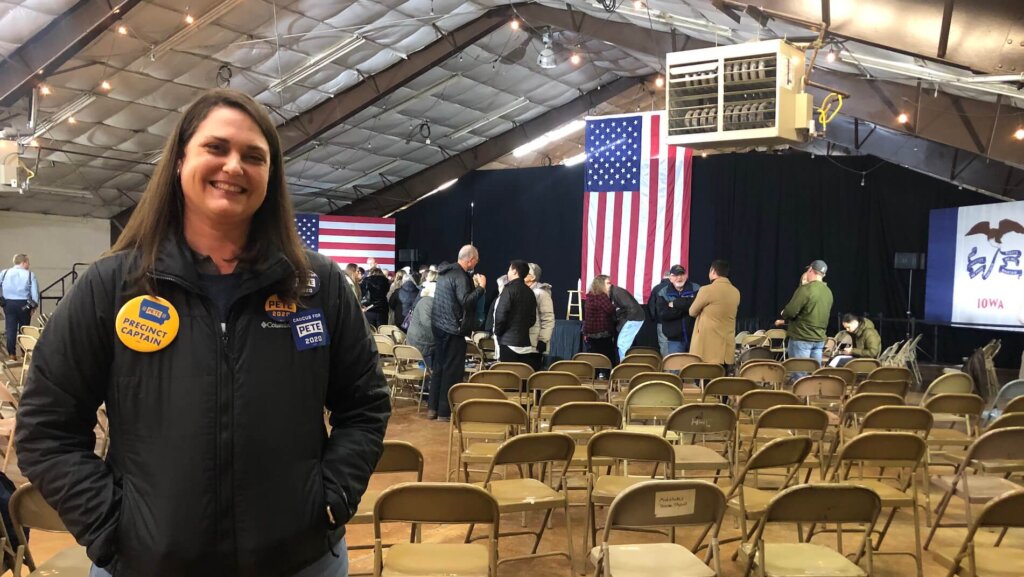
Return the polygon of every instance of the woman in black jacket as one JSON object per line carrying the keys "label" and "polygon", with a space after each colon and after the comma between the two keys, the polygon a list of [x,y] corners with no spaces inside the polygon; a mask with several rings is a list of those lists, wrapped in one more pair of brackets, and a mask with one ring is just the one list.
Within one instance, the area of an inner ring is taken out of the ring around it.
{"label": "woman in black jacket", "polygon": [[[391,405],[375,346],[342,271],[325,257],[304,250],[295,229],[278,134],[264,108],[244,93],[214,89],[185,110],[134,213],[111,252],[91,266],[55,310],[37,347],[19,410],[16,440],[20,468],[51,505],[95,564],[91,575],[127,577],[230,576],[260,577],[344,575],[347,569],[343,527],[355,512],[380,454]],[[96,411],[104,403],[109,419],[109,450],[106,461],[94,454]],[[330,433],[324,427],[324,408],[330,412]]]}
{"label": "woman in black jacket", "polygon": [[374,268],[369,271],[367,278],[363,280],[362,293],[362,305],[367,321],[375,328],[383,324],[387,324],[388,310],[388,303],[387,294],[390,286],[384,272],[379,268]]}

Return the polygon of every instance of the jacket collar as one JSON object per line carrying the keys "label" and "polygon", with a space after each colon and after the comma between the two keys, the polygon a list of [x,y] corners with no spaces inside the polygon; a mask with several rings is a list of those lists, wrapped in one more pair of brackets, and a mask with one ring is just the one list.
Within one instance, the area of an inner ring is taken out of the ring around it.
{"label": "jacket collar", "polygon": [[[153,276],[173,281],[195,292],[201,292],[196,261],[192,251],[180,235],[172,234],[163,240],[154,267]],[[292,272],[293,267],[280,250],[275,250],[267,261],[254,266],[240,267],[236,270],[241,276],[239,287],[240,294],[251,292],[279,281]]]}

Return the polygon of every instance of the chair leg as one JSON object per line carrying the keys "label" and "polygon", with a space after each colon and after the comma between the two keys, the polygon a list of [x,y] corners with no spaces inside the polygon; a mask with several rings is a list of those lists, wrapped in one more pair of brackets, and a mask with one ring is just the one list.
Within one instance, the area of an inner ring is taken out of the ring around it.
{"label": "chair leg", "polygon": [[531,554],[536,554],[543,536],[547,527],[548,523],[554,509],[546,509],[544,515],[544,517],[539,530],[535,535],[535,542]]}
{"label": "chair leg", "polygon": [[955,484],[943,497],[938,506],[935,513],[935,517],[927,538],[924,544],[924,550],[928,550],[928,549],[937,529],[940,525],[941,519],[945,512],[952,497],[952,493],[955,488]]}

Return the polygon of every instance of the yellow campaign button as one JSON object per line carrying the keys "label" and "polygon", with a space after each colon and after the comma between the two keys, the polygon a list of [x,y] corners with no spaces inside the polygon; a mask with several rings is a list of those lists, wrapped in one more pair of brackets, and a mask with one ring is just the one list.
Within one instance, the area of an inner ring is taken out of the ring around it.
{"label": "yellow campaign button", "polygon": [[297,311],[297,305],[294,303],[290,303],[279,298],[277,294],[273,294],[266,299],[265,304],[265,311],[271,320],[278,321],[285,321],[293,314]]}
{"label": "yellow campaign button", "polygon": [[116,332],[122,343],[130,349],[139,352],[154,352],[167,347],[175,338],[179,329],[179,316],[173,305],[168,301],[159,297],[144,295],[130,300],[122,306],[116,318]]}

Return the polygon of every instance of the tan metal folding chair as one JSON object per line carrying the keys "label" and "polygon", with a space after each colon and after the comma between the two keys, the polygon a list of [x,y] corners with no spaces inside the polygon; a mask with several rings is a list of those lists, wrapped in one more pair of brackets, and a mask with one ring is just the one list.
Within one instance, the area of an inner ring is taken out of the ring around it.
{"label": "tan metal folding chair", "polygon": [[565,404],[575,402],[600,402],[599,393],[595,390],[588,387],[576,386],[557,386],[541,391],[540,399],[534,407],[533,424],[533,432],[543,432],[548,426],[548,421],[555,410]]}
{"label": "tan metal folding chair", "polygon": [[[575,441],[567,434],[547,432],[523,434],[505,441],[497,450],[489,465],[483,487],[497,500],[500,514],[523,513],[534,511],[544,511],[544,518],[538,530],[505,531],[498,534],[499,543],[502,537],[530,535],[534,537],[534,544],[530,554],[499,559],[499,564],[511,561],[553,556],[565,556],[569,561],[570,577],[572,577],[575,565],[573,553],[571,522],[566,475],[575,451]],[[559,551],[537,553],[552,512],[557,509],[563,509],[566,526],[566,549]],[[515,465],[522,473],[526,464],[526,471],[537,471],[539,478],[525,477],[513,479],[495,479],[495,468]],[[548,463],[552,468],[552,474],[557,464],[561,464],[559,480],[554,488],[543,481]],[[470,524],[466,537],[466,543],[471,542],[474,525]]]}
{"label": "tan metal folding chair", "polygon": [[[997,497],[987,504],[971,525],[962,543],[958,548],[938,547],[934,548],[934,556],[941,566],[948,569],[946,576],[967,575],[983,577],[1024,575],[1024,548],[1001,546],[1008,529],[1024,527],[1024,490],[1019,490]],[[986,545],[981,542],[979,529],[1001,529],[993,545]]]}
{"label": "tan metal folding chair", "polygon": [[751,438],[755,429],[755,423],[758,417],[762,412],[775,406],[790,405],[804,405],[803,401],[798,397],[787,391],[757,389],[742,395],[739,399],[736,406],[737,418],[737,451],[741,448],[744,441]]}
{"label": "tan metal folding chair", "polygon": [[662,366],[662,360],[660,355],[643,353],[631,353],[621,360],[624,363],[639,364],[647,365],[651,371],[660,371]]}
{"label": "tan metal folding chair", "polygon": [[549,371],[558,371],[570,373],[578,377],[581,383],[592,386],[594,381],[596,370],[594,366],[588,362],[571,360],[556,361],[549,367]]}
{"label": "tan metal folding chair", "polygon": [[820,407],[830,411],[835,411],[841,407],[845,396],[845,383],[840,377],[825,375],[816,375],[812,374],[801,378],[795,382],[792,391],[797,397],[804,399],[807,404]]}
{"label": "tan metal folding chair", "polygon": [[738,376],[750,379],[762,386],[778,390],[782,389],[786,382],[786,369],[781,363],[773,362],[758,362],[748,364],[741,367]]}
{"label": "tan metal folding chair", "polygon": [[652,347],[640,346],[634,346],[627,349],[626,356],[629,356],[635,354],[649,354],[661,357],[660,349]]}
{"label": "tan metal folding chair", "polygon": [[[927,452],[927,445],[921,436],[908,432],[867,432],[850,439],[840,452],[832,468],[829,482],[846,482],[869,488],[879,495],[882,509],[888,509],[889,513],[873,545],[876,554],[901,554],[913,556],[916,564],[918,577],[923,577],[923,568],[918,489],[918,485],[915,481],[920,467],[924,465]],[[915,544],[913,551],[901,551],[881,552],[882,543],[893,522],[897,511],[902,508],[910,508],[912,513]],[[813,525],[808,538],[814,534]]]}
{"label": "tan metal folding chair", "polygon": [[880,381],[905,381],[908,385],[913,382],[914,377],[912,371],[905,367],[882,366],[872,370],[868,375],[866,379]]}
{"label": "tan metal folding chair", "polygon": [[611,402],[618,406],[622,406],[629,391],[640,385],[650,382],[667,382],[682,390],[683,384],[681,379],[677,374],[665,372],[644,372],[636,375],[630,380],[625,390],[621,390],[611,396]]}
{"label": "tan metal folding chair", "polygon": [[[688,577],[722,575],[718,538],[725,509],[725,499],[720,488],[704,481],[688,480],[650,480],[628,487],[617,496],[610,506],[601,544],[591,550],[590,559],[595,567],[595,576],[612,577]],[[693,547],[689,549],[675,543],[675,538],[671,543],[609,544],[611,530],[621,529],[633,531],[658,528],[669,528],[673,534],[676,527],[703,527]],[[695,555],[709,535],[711,540],[703,560]]]}
{"label": "tan metal folding chair", "polygon": [[564,371],[540,371],[534,373],[527,379],[526,386],[526,398],[528,402],[528,411],[532,411],[532,407],[539,399],[539,397],[545,390],[556,387],[569,387],[573,386],[577,387],[581,386],[581,382],[578,376]]}
{"label": "tan metal folding chair", "polygon": [[[749,449],[750,454],[756,451],[758,444],[774,439],[796,435],[810,437],[814,443],[811,454],[806,457],[800,467],[808,470],[803,482],[809,482],[812,469],[819,469],[819,478],[824,479],[828,464],[827,460],[828,452],[824,445],[826,441],[826,432],[829,422],[828,413],[819,407],[796,405],[780,405],[768,409],[760,413],[756,420]],[[769,473],[759,473],[755,480],[760,487],[766,477],[782,477],[786,475]],[[742,459],[743,453],[738,446],[737,455]]]}
{"label": "tan metal folding chair", "polygon": [[[1019,470],[1024,460],[1024,427],[1010,427],[989,431],[977,438],[969,447],[964,458],[953,476],[934,476],[931,482],[945,492],[936,510],[936,517],[924,546],[927,550],[939,526],[967,526],[973,517],[972,507],[987,503],[1007,492],[1020,490],[1021,486],[1003,477],[1004,473]],[[962,499],[965,509],[965,523],[943,525],[941,522],[953,497]]]}
{"label": "tan metal folding chair", "polygon": [[456,427],[457,408],[463,402],[474,399],[497,400],[507,400],[506,394],[496,386],[483,383],[457,383],[449,389],[448,398],[453,417],[449,422],[448,447],[446,463],[447,472],[445,480],[449,480],[458,475],[461,468],[461,453],[456,453],[454,467],[452,463],[452,455],[456,437],[463,433],[471,438],[492,440],[500,442],[506,439],[508,435],[508,427],[500,424],[474,423],[466,423],[461,430]]}
{"label": "tan metal folding chair", "polygon": [[910,382],[903,380],[877,380],[870,378],[863,381],[857,385],[854,394],[871,393],[893,394],[905,399],[909,390]]}
{"label": "tan metal folding chair", "polygon": [[[672,479],[674,475],[674,454],[671,444],[662,437],[650,434],[615,430],[606,430],[594,435],[587,444],[588,489],[587,494],[587,533],[591,540],[591,547],[596,546],[596,536],[599,529],[596,523],[596,507],[608,507],[620,493],[627,488],[648,479],[656,478],[661,469],[665,478]],[[632,465],[638,463],[645,463],[651,466],[651,474],[646,477],[629,475],[623,467],[623,475],[612,475],[611,470],[627,461]],[[607,460],[613,461],[616,465],[608,466],[608,474],[600,475],[595,472],[595,467],[599,467]]]}
{"label": "tan metal folding chair", "polygon": [[41,531],[67,533],[67,529],[57,513],[43,498],[36,487],[28,483],[18,488],[12,495],[9,502],[9,510],[15,536],[20,544],[15,551],[13,573],[14,577],[21,577],[22,566],[26,565],[33,575],[52,575],[85,576],[89,574],[93,562],[87,557],[85,548],[77,545],[61,550],[44,563],[37,565],[27,544],[25,528]]}
{"label": "tan metal folding chair", "polygon": [[500,361],[490,366],[488,370],[501,371],[509,371],[518,375],[521,380],[525,382],[535,371],[534,371],[533,367],[525,363],[515,362]]}
{"label": "tan metal folding chair", "polygon": [[507,438],[529,430],[529,418],[523,406],[511,401],[473,399],[460,404],[456,410],[455,425],[459,434],[459,459],[466,483],[469,479],[469,464],[486,464],[490,462],[500,444],[485,440],[478,442],[469,442],[474,435],[466,430],[467,426],[478,424],[498,425],[508,428]]}
{"label": "tan metal folding chair", "polygon": [[[869,576],[874,574],[870,537],[881,509],[881,501],[878,495],[870,489],[854,485],[837,484],[833,485],[803,485],[791,488],[778,494],[768,504],[750,545],[743,546],[747,555],[746,574],[755,566],[759,577],[791,577],[813,575],[846,576]],[[802,536],[799,543],[765,543],[765,528],[770,523],[794,523],[798,526],[811,523],[833,523],[837,525],[836,549],[803,541]],[[866,569],[862,570],[843,554],[842,524],[862,524],[863,541],[857,549],[859,556],[862,551],[866,558]]]}
{"label": "tan metal folding chair", "polygon": [[782,363],[788,376],[796,373],[813,373],[820,368],[819,362],[815,359],[803,358],[787,358]]}
{"label": "tan metal folding chair", "polygon": [[871,372],[881,366],[880,362],[876,359],[868,358],[854,358],[847,363],[844,367],[854,372],[857,376],[858,380],[862,380],[868,377]]}
{"label": "tan metal folding chair", "polygon": [[814,375],[827,375],[836,376],[844,380],[847,386],[847,390],[852,392],[857,382],[857,375],[850,369],[843,367],[823,367],[813,372]]}
{"label": "tan metal folding chair", "polygon": [[726,376],[724,367],[719,364],[699,362],[689,364],[680,371],[679,376],[683,383],[682,392],[686,395],[693,398],[700,398],[703,394],[703,390],[707,383],[715,379]]}
{"label": "tan metal folding chair", "polygon": [[[391,398],[393,407],[397,399],[404,398],[417,401],[417,412],[421,408],[426,390],[426,386],[429,369],[419,365],[425,361],[419,350],[414,347],[406,345],[395,345],[392,351],[397,363],[394,374]],[[404,383],[411,383],[413,396],[404,397],[399,394]]]}
{"label": "tan metal folding chair", "polygon": [[698,355],[693,353],[673,353],[663,358],[661,367],[663,371],[679,371],[691,364],[703,362],[702,358]]}
{"label": "tan metal folding chair", "polygon": [[[457,575],[462,576],[497,577],[498,554],[497,537],[500,532],[500,513],[497,501],[483,488],[463,483],[407,483],[392,487],[382,492],[376,503],[373,516],[375,544],[374,559],[374,576],[381,577],[386,575],[417,576]],[[429,524],[490,525],[487,545],[439,543],[395,543],[385,552],[383,547],[381,525],[396,522],[415,524]]]}
{"label": "tan metal folding chair", "polygon": [[736,406],[739,398],[743,395],[759,388],[755,382],[749,379],[740,377],[720,377],[709,382],[705,387],[701,402],[722,402],[734,407]]}
{"label": "tan metal folding chair", "polygon": [[934,380],[927,388],[921,400],[922,405],[930,398],[938,394],[970,394],[974,392],[974,382],[972,377],[966,373],[956,371],[954,372],[944,373]]}
{"label": "tan metal folding chair", "polygon": [[852,396],[846,400],[838,417],[839,445],[845,444],[846,440],[860,433],[860,420],[871,411],[879,407],[888,406],[904,406],[903,398],[893,394],[871,393],[866,393]]}
{"label": "tan metal folding chair", "polygon": [[[653,381],[631,388],[624,403],[624,430],[661,435],[664,429],[664,423],[672,411],[683,404],[683,396],[679,388],[667,382]],[[651,421],[651,424],[638,424],[633,421]]]}
{"label": "tan metal folding chair", "polygon": [[735,431],[736,413],[727,405],[716,403],[691,403],[677,408],[666,421],[663,435],[667,440],[671,437],[677,439],[680,443],[673,445],[675,457],[675,470],[685,474],[695,471],[714,471],[714,475],[705,475],[717,482],[724,469],[726,477],[731,479],[735,462]]}
{"label": "tan metal folding chair", "polygon": [[508,399],[524,406],[528,406],[528,402],[527,397],[524,378],[519,374],[510,370],[492,368],[487,370],[479,371],[474,373],[469,377],[468,382],[473,383],[480,383],[493,385],[504,391]]}
{"label": "tan metal folding chair", "polygon": [[620,363],[611,370],[608,385],[608,399],[611,400],[613,394],[627,387],[632,378],[639,374],[651,371],[650,367],[644,364]]}

